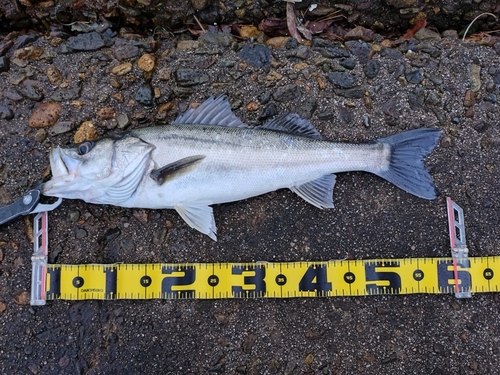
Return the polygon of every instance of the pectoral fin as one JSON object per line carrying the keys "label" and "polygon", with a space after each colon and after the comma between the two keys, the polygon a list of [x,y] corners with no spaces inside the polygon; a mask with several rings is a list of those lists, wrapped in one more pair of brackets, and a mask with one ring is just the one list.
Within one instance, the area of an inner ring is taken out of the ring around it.
{"label": "pectoral fin", "polygon": [[195,155],[184,158],[178,160],[170,164],[164,166],[158,169],[152,170],[149,176],[161,186],[166,180],[173,178],[178,175],[187,172],[206,157],[203,155]]}
{"label": "pectoral fin", "polygon": [[174,207],[179,214],[189,226],[195,229],[208,236],[215,241],[217,241],[216,232],[216,227],[212,207],[202,204],[196,205],[177,205]]}
{"label": "pectoral fin", "polygon": [[302,198],[313,205],[322,209],[325,208],[333,208],[333,190],[335,183],[336,178],[335,174],[329,174],[322,177],[316,180],[308,182],[304,184],[290,188],[294,192]]}

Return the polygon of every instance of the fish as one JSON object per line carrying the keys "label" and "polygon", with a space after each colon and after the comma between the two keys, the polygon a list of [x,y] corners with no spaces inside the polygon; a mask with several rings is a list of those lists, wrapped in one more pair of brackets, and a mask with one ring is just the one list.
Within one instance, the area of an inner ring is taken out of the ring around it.
{"label": "fish", "polygon": [[430,200],[436,198],[436,188],[423,160],[435,147],[441,135],[441,130],[430,128],[414,129],[366,143],[347,143],[325,140],[312,124],[295,113],[284,113],[260,126],[247,126],[233,112],[226,96],[210,97],[196,108],[190,108],[169,124],[134,129],[94,141],[86,141],[69,148],[55,147],[50,152],[51,177],[42,187],[43,195],[71,199],[80,199],[88,203],[112,205],[131,208],[154,209],[175,209],[188,225],[216,241],[216,227],[212,205],[241,200],[284,188],[288,188],[309,203],[321,209],[333,207],[333,192],[337,172],[362,171],[377,175],[409,193],[421,198]]}

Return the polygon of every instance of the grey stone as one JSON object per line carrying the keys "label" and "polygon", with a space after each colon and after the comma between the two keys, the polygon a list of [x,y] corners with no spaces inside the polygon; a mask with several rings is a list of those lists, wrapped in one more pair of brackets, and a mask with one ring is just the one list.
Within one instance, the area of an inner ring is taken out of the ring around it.
{"label": "grey stone", "polygon": [[425,100],[426,104],[433,105],[437,105],[440,103],[440,99],[436,94],[435,92],[430,92]]}
{"label": "grey stone", "polygon": [[416,50],[428,54],[433,57],[436,58],[440,57],[442,53],[442,52],[439,48],[429,45],[424,45],[420,46],[421,45],[417,46]]}
{"label": "grey stone", "polygon": [[75,231],[75,235],[76,239],[82,239],[86,237],[87,235],[87,231],[85,229],[81,228],[76,228]]}
{"label": "grey stone", "polygon": [[0,72],[6,72],[9,70],[10,66],[10,62],[8,57],[6,56],[1,56],[0,59]]}
{"label": "grey stone", "polygon": [[5,55],[12,46],[13,45],[13,41],[11,40],[3,40],[1,41],[0,42],[0,56],[1,56]]}
{"label": "grey stone", "polygon": [[217,45],[223,47],[229,47],[233,41],[235,39],[229,33],[215,32],[209,32],[202,34],[198,39],[199,43],[203,46],[204,45]]}
{"label": "grey stone", "polygon": [[352,58],[343,58],[339,63],[341,66],[349,70],[351,70],[355,68],[356,63],[354,59]]}
{"label": "grey stone", "polygon": [[127,43],[116,48],[114,52],[114,56],[115,56],[117,60],[122,61],[126,59],[128,59],[139,56],[141,52],[139,48],[136,46],[129,43]]}
{"label": "grey stone", "polygon": [[192,69],[180,69],[175,72],[175,78],[179,86],[184,87],[188,87],[198,85],[209,81],[209,77],[207,73],[203,72],[202,70]]}
{"label": "grey stone", "polygon": [[409,93],[408,96],[408,101],[409,105],[412,110],[416,110],[423,107],[424,99],[424,91],[421,87],[417,87],[414,91]]}
{"label": "grey stone", "polygon": [[329,58],[347,58],[351,56],[348,51],[340,47],[340,45],[325,40],[319,39],[313,39],[312,48],[316,50],[323,56]]}
{"label": "grey stone", "polygon": [[380,63],[376,60],[370,60],[364,69],[364,72],[367,77],[367,78],[372,79],[376,77],[380,69]]}
{"label": "grey stone", "polygon": [[0,105],[0,119],[10,120],[11,119],[14,117],[14,113],[13,112],[9,107],[2,105]]}
{"label": "grey stone", "polygon": [[315,98],[313,97],[309,97],[302,103],[301,103],[297,111],[297,112],[301,117],[305,119],[309,119],[313,117],[312,116],[317,107],[317,102]]}
{"label": "grey stone", "polygon": [[338,116],[345,124],[349,124],[352,122],[353,118],[352,113],[346,108],[342,106],[341,106],[337,108]]}
{"label": "grey stone", "polygon": [[404,73],[405,72],[405,68],[404,64],[399,64],[394,73],[394,76],[397,78],[401,77]]}
{"label": "grey stone", "polygon": [[433,112],[436,117],[438,121],[441,125],[445,125],[447,124],[447,120],[445,115],[442,109],[437,107],[430,107],[432,112]]}
{"label": "grey stone", "polygon": [[271,53],[268,47],[258,44],[245,44],[244,46],[238,54],[238,56],[246,62],[252,67],[268,69],[270,68],[271,57]]}
{"label": "grey stone", "polygon": [[9,99],[13,101],[19,101],[23,99],[23,96],[22,96],[14,89],[10,90],[7,90],[2,93],[4,97]]}
{"label": "grey stone", "polygon": [[48,132],[49,136],[52,136],[62,134],[71,131],[77,127],[77,124],[71,121],[60,121],[50,128]]}
{"label": "grey stone", "polygon": [[356,77],[349,73],[345,72],[332,72],[327,75],[327,76],[330,81],[335,87],[344,89],[349,88],[351,88],[355,86],[357,82]]}
{"label": "grey stone", "polygon": [[269,91],[265,91],[267,92],[262,93],[258,98],[261,104],[265,104],[269,102],[271,98],[271,92]]}
{"label": "grey stone", "polygon": [[497,95],[493,93],[491,93],[487,95],[484,98],[485,101],[488,101],[493,103],[497,103]]}
{"label": "grey stone", "polygon": [[304,60],[308,58],[310,55],[310,49],[306,46],[299,46],[298,48],[287,51],[286,56],[287,57],[296,57]]}
{"label": "grey stone", "polygon": [[183,87],[175,85],[172,87],[172,91],[175,97],[182,98],[187,98],[192,94],[194,90],[190,87]]}
{"label": "grey stone", "polygon": [[364,94],[365,94],[365,90],[362,86],[357,86],[352,88],[346,89],[334,89],[334,91],[337,95],[348,98],[363,98]]}
{"label": "grey stone", "polygon": [[493,47],[497,54],[500,55],[500,42],[496,42],[498,43],[495,43]]}
{"label": "grey stone", "polygon": [[419,30],[414,34],[415,39],[420,40],[430,40],[428,39],[440,40],[441,38],[440,34],[431,30],[426,28],[423,28]]}
{"label": "grey stone", "polygon": [[127,42],[133,46],[137,47],[147,52],[152,52],[151,44],[144,40],[137,40],[133,39]]}
{"label": "grey stone", "polygon": [[439,86],[443,84],[443,80],[442,77],[436,74],[434,74],[430,73],[428,79],[436,85]]}
{"label": "grey stone", "polygon": [[44,97],[44,95],[42,91],[37,87],[33,85],[25,84],[23,84],[18,90],[21,94],[22,95],[28,99],[36,101],[41,101]]}
{"label": "grey stone", "polygon": [[496,85],[500,85],[500,73],[497,73],[497,74],[493,76],[493,80]]}
{"label": "grey stone", "polygon": [[423,77],[419,69],[416,69],[405,74],[405,77],[408,82],[414,84],[419,84],[423,79]]}
{"label": "grey stone", "polygon": [[152,87],[149,83],[144,83],[146,84],[141,85],[137,90],[134,97],[137,102],[145,106],[152,106],[153,104],[154,95],[154,91]]}
{"label": "grey stone", "polygon": [[130,123],[130,121],[128,115],[124,113],[120,113],[122,114],[118,114],[116,117],[117,124],[120,129],[123,129],[127,127]]}
{"label": "grey stone", "polygon": [[296,49],[298,46],[298,41],[294,38],[289,38],[286,43],[285,46],[286,49]]}
{"label": "grey stone", "polygon": [[58,102],[62,102],[72,100],[79,98],[81,90],[81,86],[79,86],[67,89],[60,89],[53,94],[51,98],[55,101]]}
{"label": "grey stone", "polygon": [[18,38],[17,38],[16,42],[14,46],[14,49],[19,49],[27,46],[37,40],[40,36],[41,35],[35,34],[25,34],[27,35],[23,35]]}
{"label": "grey stone", "polygon": [[73,50],[78,51],[94,51],[99,49],[105,46],[106,44],[103,38],[100,33],[94,32],[84,34],[79,34],[71,39],[67,42],[67,46]]}
{"label": "grey stone", "polygon": [[279,88],[273,93],[273,97],[276,101],[281,102],[291,102],[295,100],[299,95],[299,92],[296,84],[290,84]]}
{"label": "grey stone", "polygon": [[457,39],[458,37],[458,32],[455,30],[446,30],[442,33],[442,37],[444,38]]}
{"label": "grey stone", "polygon": [[346,40],[345,45],[350,52],[356,57],[357,57],[361,64],[364,64],[368,62],[370,56],[371,50],[371,48],[366,42],[357,40],[352,40],[354,41],[347,41]]}
{"label": "grey stone", "polygon": [[264,120],[274,116],[278,114],[278,112],[277,107],[275,103],[271,102],[272,103],[268,103],[264,108],[260,116],[259,117],[260,120]]}
{"label": "grey stone", "polygon": [[389,59],[396,60],[400,59],[403,57],[403,53],[397,49],[391,48],[384,48],[381,52],[381,56]]}

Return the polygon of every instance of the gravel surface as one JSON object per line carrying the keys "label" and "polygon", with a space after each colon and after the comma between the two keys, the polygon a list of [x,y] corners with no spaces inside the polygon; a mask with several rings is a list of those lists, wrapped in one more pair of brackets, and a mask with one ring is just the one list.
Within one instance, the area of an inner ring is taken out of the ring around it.
{"label": "gravel surface", "polygon": [[[274,38],[265,44],[237,39],[228,34],[205,34],[196,41],[185,35],[153,39],[106,29],[72,36],[56,30],[49,36],[13,34],[0,42],[0,204],[11,203],[48,172],[48,151],[53,147],[171,121],[189,105],[226,93],[237,116],[250,125],[258,124],[289,110],[311,120],[326,139],[364,142],[413,128],[432,127],[444,130],[439,145],[426,161],[441,196],[428,202],[410,195],[375,176],[363,173],[339,173],[334,193],[335,209],[319,211],[287,190],[213,207],[218,227],[218,243],[187,226],[174,210],[144,210],[94,205],[68,200],[50,214],[50,263],[302,261],[306,260],[438,257],[449,255],[445,197],[450,196],[464,209],[468,244],[471,256],[500,255],[500,109],[500,43],[486,45],[458,40],[455,32],[421,32],[418,39],[391,41],[375,33],[369,41],[351,40],[342,44],[316,39],[307,47],[287,38]],[[42,307],[29,307],[31,275],[31,216],[0,227],[0,373],[10,374],[348,374],[497,374],[500,367],[499,294],[478,294],[467,300],[458,300],[452,295],[423,295],[273,300],[53,301]]]}

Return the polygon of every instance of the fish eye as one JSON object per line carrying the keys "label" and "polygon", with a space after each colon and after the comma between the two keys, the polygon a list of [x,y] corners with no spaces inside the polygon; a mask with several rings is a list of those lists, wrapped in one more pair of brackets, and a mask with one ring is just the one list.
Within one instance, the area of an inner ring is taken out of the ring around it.
{"label": "fish eye", "polygon": [[90,141],[86,141],[78,145],[77,149],[79,154],[82,155],[86,154],[91,151],[94,146],[94,142]]}

